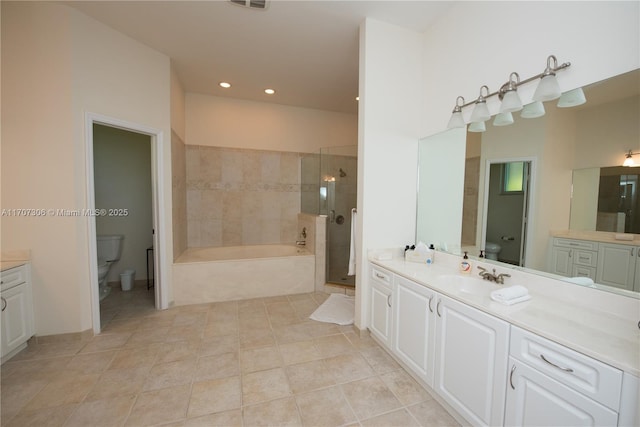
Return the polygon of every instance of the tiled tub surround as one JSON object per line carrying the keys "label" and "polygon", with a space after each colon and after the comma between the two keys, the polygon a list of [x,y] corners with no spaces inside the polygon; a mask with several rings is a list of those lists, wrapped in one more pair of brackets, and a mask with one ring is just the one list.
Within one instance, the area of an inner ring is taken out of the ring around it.
{"label": "tiled tub surround", "polygon": [[84,341],[61,342],[33,345],[2,366],[1,413],[2,426],[89,426],[106,425],[139,427],[148,425],[195,426],[246,426],[267,425],[322,426],[343,425],[450,426],[457,425],[449,414],[369,337],[360,338],[351,328],[311,321],[307,318],[328,295],[320,293],[177,307],[157,312],[153,305],[153,294],[143,285],[127,293],[116,289],[103,301],[102,310],[109,319],[101,334]]}
{"label": "tiled tub surround", "polygon": [[195,304],[284,295],[314,291],[315,265],[315,255],[305,248],[289,245],[246,245],[242,246],[198,248],[190,248],[177,258],[173,266],[174,300],[176,305]]}
{"label": "tiled tub surround", "polygon": [[297,216],[300,211],[301,202],[300,153],[224,148],[205,146],[186,145],[187,231],[187,247],[208,247],[265,244],[294,243],[297,239]]}
{"label": "tiled tub surround", "polygon": [[597,290],[525,272],[484,263],[473,262],[474,275],[478,273],[477,267],[496,268],[498,273],[508,272],[512,277],[505,279],[505,286],[518,284],[526,287],[533,297],[528,301],[510,306],[502,305],[490,299],[489,295],[477,295],[467,292],[457,292],[437,278],[442,275],[460,274],[458,268],[461,257],[436,252],[434,264],[430,266],[405,261],[401,258],[385,261],[375,260],[375,252],[370,252],[370,261],[393,272],[484,312],[601,361],[640,378],[640,330],[637,325],[640,320],[640,300]]}

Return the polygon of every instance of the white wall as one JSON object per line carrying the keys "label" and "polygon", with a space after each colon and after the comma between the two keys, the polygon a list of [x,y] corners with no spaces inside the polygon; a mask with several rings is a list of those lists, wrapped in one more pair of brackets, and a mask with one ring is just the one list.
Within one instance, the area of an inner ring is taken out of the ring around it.
{"label": "white wall", "polygon": [[358,210],[356,247],[360,258],[356,260],[356,309],[355,324],[359,327],[367,327],[368,320],[369,281],[367,263],[367,250],[388,247],[399,247],[414,241],[415,237],[417,161],[417,145],[419,137],[420,113],[420,101],[422,70],[420,56],[421,34],[367,18],[360,28],[360,72],[359,91],[360,97],[358,169]]}
{"label": "white wall", "polygon": [[193,145],[298,152],[317,153],[320,147],[331,147],[357,144],[357,115],[242,100],[191,93],[186,93],[186,144]]}
{"label": "white wall", "polygon": [[[2,207],[30,207],[80,209],[87,207],[85,113],[91,112],[156,129],[164,136],[160,152],[166,174],[161,178],[165,189],[160,207],[168,221],[157,231],[164,247],[171,249],[170,84],[169,58],[127,37],[68,7],[54,3],[2,2],[2,109],[4,113],[2,131]],[[2,250],[26,248],[32,250],[33,285],[37,336],[84,331],[92,328],[90,278],[89,239],[87,218],[47,217],[43,218],[4,218],[2,224]],[[172,256],[166,253],[161,256],[162,263],[170,265]],[[170,290],[170,277],[164,276]]]}

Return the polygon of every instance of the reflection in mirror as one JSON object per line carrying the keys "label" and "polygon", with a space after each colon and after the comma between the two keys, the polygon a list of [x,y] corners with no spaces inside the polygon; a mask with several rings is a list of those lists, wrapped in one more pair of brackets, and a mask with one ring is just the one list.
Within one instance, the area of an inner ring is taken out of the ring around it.
{"label": "reflection in mirror", "polygon": [[[533,158],[528,221],[528,238],[523,245],[524,259],[519,262],[526,270],[549,276],[552,271],[552,247],[555,236],[584,239],[640,247],[640,236],[630,236],[635,242],[613,240],[615,232],[640,233],[634,224],[640,221],[637,191],[638,175],[632,167],[621,173],[611,174],[623,163],[627,151],[640,152],[640,130],[638,124],[640,113],[640,71],[636,70],[583,88],[587,100],[585,104],[570,108],[558,108],[556,100],[544,103],[546,114],[542,117],[525,119],[515,112],[513,125],[497,127],[490,121],[486,121],[486,131],[482,133],[467,133],[464,180],[464,189],[459,196],[463,198],[462,219],[460,227],[461,247],[477,257],[480,250],[484,250],[486,241],[511,237],[515,233],[499,230],[489,239],[485,204],[490,164],[498,162],[503,163],[525,158]],[[435,241],[441,249],[457,249],[454,233]],[[592,272],[593,280],[599,283],[610,283],[595,274],[599,254],[597,248],[594,252]],[[505,261],[515,264],[511,255],[502,254],[496,262]],[[567,272],[566,276],[581,276],[574,269]],[[640,267],[637,276],[630,278],[640,284]],[[419,209],[417,231],[423,217]],[[430,241],[430,236],[418,235],[421,240]],[[592,285],[608,290],[614,289],[598,284]],[[440,181],[447,182],[448,176],[442,175]],[[602,188],[603,194],[593,191]],[[440,157],[442,163],[450,160]],[[429,138],[421,141],[421,147]],[[451,174],[462,172],[453,170]]]}

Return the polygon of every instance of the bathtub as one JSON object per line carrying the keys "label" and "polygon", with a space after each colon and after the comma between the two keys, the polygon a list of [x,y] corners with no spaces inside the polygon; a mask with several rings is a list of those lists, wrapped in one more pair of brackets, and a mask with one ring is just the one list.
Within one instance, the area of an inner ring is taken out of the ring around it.
{"label": "bathtub", "polygon": [[189,248],[176,259],[173,266],[173,284],[175,305],[181,305],[205,303],[314,292],[315,256],[305,248],[287,245],[255,245],[249,246]]}

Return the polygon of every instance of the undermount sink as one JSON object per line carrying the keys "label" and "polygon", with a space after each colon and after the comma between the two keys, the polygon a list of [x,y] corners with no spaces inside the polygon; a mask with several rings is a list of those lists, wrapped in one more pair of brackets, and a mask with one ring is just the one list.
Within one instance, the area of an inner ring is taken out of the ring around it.
{"label": "undermount sink", "polygon": [[494,290],[499,289],[501,286],[486,280],[481,279],[477,277],[451,274],[449,275],[442,275],[438,277],[438,281],[447,286],[462,292],[479,295],[488,294]]}

